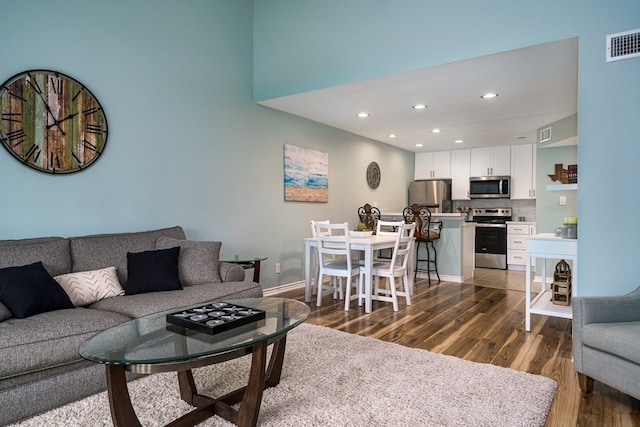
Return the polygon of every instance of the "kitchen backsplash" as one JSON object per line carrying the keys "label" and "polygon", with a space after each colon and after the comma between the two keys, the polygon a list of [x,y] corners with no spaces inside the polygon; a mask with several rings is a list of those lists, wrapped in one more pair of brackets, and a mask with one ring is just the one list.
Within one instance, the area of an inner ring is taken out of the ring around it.
{"label": "kitchen backsplash", "polygon": [[512,217],[515,221],[520,216],[524,216],[527,222],[536,222],[536,204],[535,200],[521,200],[501,199],[493,200],[489,199],[485,200],[481,199],[476,199],[472,200],[465,200],[453,201],[453,212],[457,212],[457,207],[486,208],[499,208],[508,207],[512,208]]}

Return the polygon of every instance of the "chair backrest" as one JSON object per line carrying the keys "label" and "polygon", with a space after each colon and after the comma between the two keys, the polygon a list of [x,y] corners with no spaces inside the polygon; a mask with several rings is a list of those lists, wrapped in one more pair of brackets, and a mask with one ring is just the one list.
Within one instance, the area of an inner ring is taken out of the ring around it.
{"label": "chair backrest", "polygon": [[376,207],[373,207],[367,203],[358,209],[358,214],[360,222],[364,224],[370,230],[375,231],[377,228],[377,222],[380,220],[381,214],[380,210]]}
{"label": "chair backrest", "polygon": [[412,256],[412,250],[414,242],[415,226],[415,221],[410,223],[406,223],[401,226],[400,234],[401,234],[400,240],[398,246],[397,253],[395,261],[401,267],[406,269],[407,267],[409,257]]}
{"label": "chair backrest", "polygon": [[426,207],[421,207],[416,204],[412,204],[410,207],[406,207],[402,212],[406,222],[415,222],[415,237],[419,239],[430,240],[434,240],[440,238],[440,233],[443,226],[442,221],[438,221],[432,220],[431,211]]}
{"label": "chair backrest", "polygon": [[326,263],[335,261],[335,257],[340,256],[345,258],[349,267],[351,266],[350,241],[349,228],[348,223],[331,223],[317,222],[315,225],[317,244],[317,248],[321,265]]}
{"label": "chair backrest", "polygon": [[403,221],[387,221],[379,220],[377,223],[376,234],[377,236],[386,235],[397,234],[404,223]]}
{"label": "chair backrest", "polygon": [[322,221],[311,220],[310,222],[312,237],[315,238],[317,237],[316,232],[316,225],[317,223],[324,224],[329,224],[330,222],[330,220],[320,220]]}

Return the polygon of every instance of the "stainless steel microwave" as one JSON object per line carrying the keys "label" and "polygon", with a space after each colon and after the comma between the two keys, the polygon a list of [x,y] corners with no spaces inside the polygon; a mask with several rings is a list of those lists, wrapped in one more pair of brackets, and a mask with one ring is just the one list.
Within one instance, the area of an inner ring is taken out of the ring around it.
{"label": "stainless steel microwave", "polygon": [[495,198],[506,199],[510,199],[510,176],[484,176],[480,177],[470,177],[470,199],[490,199]]}

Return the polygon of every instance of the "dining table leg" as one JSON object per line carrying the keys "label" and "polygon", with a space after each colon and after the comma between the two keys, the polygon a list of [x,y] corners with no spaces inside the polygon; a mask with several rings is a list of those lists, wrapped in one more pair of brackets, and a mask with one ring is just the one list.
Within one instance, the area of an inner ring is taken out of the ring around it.
{"label": "dining table leg", "polygon": [[365,312],[370,313],[372,309],[372,266],[373,250],[370,244],[364,251],[365,259],[364,269],[365,287],[364,285],[365,293]]}
{"label": "dining table leg", "polygon": [[305,241],[305,253],[304,257],[305,271],[304,275],[305,279],[305,302],[310,302],[311,298],[311,273],[310,275],[312,259],[311,258],[311,244],[309,241]]}

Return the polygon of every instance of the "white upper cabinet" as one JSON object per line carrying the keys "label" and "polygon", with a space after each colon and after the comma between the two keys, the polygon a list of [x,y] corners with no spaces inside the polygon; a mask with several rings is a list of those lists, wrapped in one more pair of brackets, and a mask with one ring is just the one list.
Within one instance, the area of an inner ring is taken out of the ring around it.
{"label": "white upper cabinet", "polygon": [[536,150],[534,144],[527,144],[523,145],[511,146],[511,169],[512,173],[511,186],[511,199],[536,199],[536,181],[535,177],[536,163]]}
{"label": "white upper cabinet", "polygon": [[461,150],[453,150],[451,153],[451,167],[452,189],[452,200],[469,200],[470,157],[470,149],[463,149]]}
{"label": "white upper cabinet", "polygon": [[446,178],[451,178],[451,159],[450,161],[451,151],[441,151],[439,152],[416,153],[415,158],[415,180],[425,179]]}
{"label": "white upper cabinet", "polygon": [[471,176],[502,175],[510,175],[511,169],[511,153],[510,146],[500,146],[498,147],[491,147],[471,149]]}

